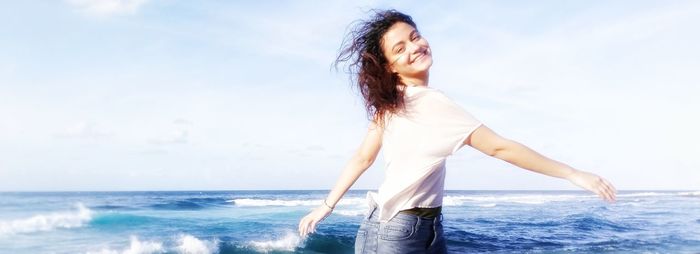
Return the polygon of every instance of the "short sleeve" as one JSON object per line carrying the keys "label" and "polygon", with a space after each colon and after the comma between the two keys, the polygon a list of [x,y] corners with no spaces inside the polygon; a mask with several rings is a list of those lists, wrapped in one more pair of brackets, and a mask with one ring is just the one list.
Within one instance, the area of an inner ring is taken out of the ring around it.
{"label": "short sleeve", "polygon": [[433,119],[435,123],[434,127],[436,132],[435,134],[442,144],[446,145],[448,150],[449,155],[451,155],[462,147],[465,141],[482,123],[471,114],[465,110],[459,105],[441,92],[437,91],[436,92],[433,97],[431,105],[432,111],[435,115]]}

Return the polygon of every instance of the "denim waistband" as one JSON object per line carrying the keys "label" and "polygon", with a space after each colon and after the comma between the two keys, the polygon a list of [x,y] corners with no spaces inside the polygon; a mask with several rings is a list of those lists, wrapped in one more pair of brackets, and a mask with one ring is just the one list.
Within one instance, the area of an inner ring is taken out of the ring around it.
{"label": "denim waistband", "polygon": [[426,208],[415,207],[410,209],[402,210],[399,213],[409,214],[418,216],[423,218],[427,218],[431,219],[440,216],[442,210],[441,206],[438,207]]}
{"label": "denim waistband", "polygon": [[[443,220],[443,216],[441,212],[433,218],[429,218],[423,217],[413,214],[400,212],[393,217],[402,220],[412,220],[431,221],[435,223],[441,223]],[[378,205],[374,202],[369,201],[369,209],[365,217],[368,221],[375,222],[379,223],[379,210]]]}

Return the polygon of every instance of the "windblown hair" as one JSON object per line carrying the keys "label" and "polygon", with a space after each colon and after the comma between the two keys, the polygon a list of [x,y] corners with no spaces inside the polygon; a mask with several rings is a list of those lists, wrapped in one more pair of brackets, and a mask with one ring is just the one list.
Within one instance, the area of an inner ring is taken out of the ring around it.
{"label": "windblown hair", "polygon": [[403,22],[417,28],[411,17],[395,10],[372,10],[374,16],[367,20],[359,20],[353,23],[352,27],[346,35],[334,64],[336,69],[340,63],[345,63],[352,84],[357,86],[363,98],[368,118],[383,126],[384,120],[388,113],[397,113],[404,109],[404,92],[396,87],[401,81],[398,74],[391,72],[388,61],[382,49],[382,42],[384,34],[388,31],[391,26],[398,22]]}

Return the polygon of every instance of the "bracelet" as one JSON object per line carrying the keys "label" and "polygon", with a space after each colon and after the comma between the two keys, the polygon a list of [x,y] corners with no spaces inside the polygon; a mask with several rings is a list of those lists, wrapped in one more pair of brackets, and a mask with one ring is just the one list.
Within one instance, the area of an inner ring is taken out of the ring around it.
{"label": "bracelet", "polygon": [[324,198],[323,203],[324,205],[332,210],[334,210],[334,207],[331,206],[327,204],[326,200]]}

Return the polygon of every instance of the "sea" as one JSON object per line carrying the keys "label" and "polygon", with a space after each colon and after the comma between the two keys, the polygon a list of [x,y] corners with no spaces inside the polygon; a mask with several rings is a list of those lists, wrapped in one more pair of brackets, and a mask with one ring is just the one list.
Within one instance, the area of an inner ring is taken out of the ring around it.
{"label": "sea", "polygon": [[[158,191],[136,192],[0,192],[0,253],[103,253],[107,254],[170,253],[353,253],[355,234],[366,211],[366,190],[352,190],[340,201],[332,215],[322,222],[315,233],[305,238],[299,237],[297,230],[299,220],[313,208],[321,204],[328,191],[290,190],[271,191]],[[618,191],[617,202],[609,203],[588,192],[578,191],[503,191],[451,190],[444,193],[443,224],[449,253],[700,253],[700,191],[692,190],[666,191]]]}

